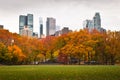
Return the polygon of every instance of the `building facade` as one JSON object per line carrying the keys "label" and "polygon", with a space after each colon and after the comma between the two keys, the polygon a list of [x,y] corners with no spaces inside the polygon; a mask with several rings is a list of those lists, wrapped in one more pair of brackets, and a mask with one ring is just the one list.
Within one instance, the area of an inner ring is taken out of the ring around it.
{"label": "building facade", "polygon": [[32,35],[33,33],[33,14],[27,14],[27,16],[24,15],[20,15],[19,18],[19,34],[22,35],[22,31],[24,28],[24,26],[27,26],[28,27],[31,32],[32,30]]}
{"label": "building facade", "polygon": [[94,25],[93,20],[85,20],[83,23],[83,27],[89,29],[89,31],[92,31],[94,29]]}
{"label": "building facade", "polygon": [[41,17],[40,16],[39,20],[40,32],[40,37],[41,39],[44,34],[43,33],[43,21]]}
{"label": "building facade", "polygon": [[4,26],[2,25],[0,25],[0,29],[4,29]]}
{"label": "building facade", "polygon": [[69,34],[67,33],[71,32],[73,31],[68,28],[70,27],[63,27],[63,29],[55,32],[55,36],[59,36],[65,34]]}
{"label": "building facade", "polygon": [[21,35],[23,36],[32,37],[33,35],[32,31],[30,30],[28,26],[24,26],[24,29],[21,30]]}
{"label": "building facade", "polygon": [[33,32],[33,14],[27,14],[27,25],[29,29]]}
{"label": "building facade", "polygon": [[47,18],[46,25],[46,36],[55,35],[56,29],[56,20],[53,18]]}
{"label": "building facade", "polygon": [[64,27],[61,31],[61,34],[66,34],[70,32],[70,31],[68,27]]}
{"label": "building facade", "polygon": [[93,17],[94,28],[99,31],[100,31],[101,27],[101,21],[100,14],[98,12],[94,14],[96,15]]}

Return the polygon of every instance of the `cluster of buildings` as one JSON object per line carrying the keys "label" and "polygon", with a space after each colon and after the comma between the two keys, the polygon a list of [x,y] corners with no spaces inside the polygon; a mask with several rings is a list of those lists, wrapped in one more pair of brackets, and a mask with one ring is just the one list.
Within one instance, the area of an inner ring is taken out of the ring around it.
{"label": "cluster of buildings", "polygon": [[95,15],[92,20],[85,20],[83,23],[83,27],[84,29],[88,29],[90,33],[91,32],[94,30],[94,29],[99,31],[100,32],[105,32],[106,30],[105,29],[101,27],[101,20],[100,15],[97,11],[97,13],[95,13]]}
{"label": "cluster of buildings", "polygon": [[[33,31],[33,26],[34,28],[33,23],[34,25],[33,18],[33,14],[28,14],[26,15],[20,15],[19,18],[19,34],[23,36],[33,37],[37,37],[38,39],[38,33],[34,32]],[[65,27],[61,30],[56,31],[57,27],[56,29],[57,25],[56,27],[56,19],[51,17],[48,17],[46,21],[46,36],[59,36],[63,34],[65,34],[72,31],[71,29],[70,31],[68,27]],[[45,36],[43,33],[43,22],[42,18],[39,18],[39,27],[40,31],[39,29],[40,33],[39,31],[40,35],[40,38],[44,38]]]}
{"label": "cluster of buildings", "polygon": [[0,30],[5,28],[4,27],[3,25],[0,25]]}
{"label": "cluster of buildings", "polygon": [[[37,32],[33,32],[33,26],[34,28],[33,24],[34,24],[33,18],[33,14],[28,14],[26,15],[20,15],[19,18],[19,34],[23,36],[33,37],[37,37],[38,39],[38,34]],[[69,27],[65,27],[61,30],[56,30],[57,28],[56,23],[56,19],[51,17],[47,17],[46,24],[46,36],[59,36],[63,34],[66,34],[73,31],[68,29],[70,28]],[[87,29],[91,32],[95,29],[99,31],[99,32],[103,32],[107,31],[105,29],[101,27],[101,20],[100,15],[97,11],[97,13],[95,13],[95,15],[92,20],[88,20],[88,19],[83,22],[83,28],[86,29]],[[43,33],[43,27],[44,29],[43,25],[43,21],[42,18],[39,18],[39,27],[40,31],[39,29],[40,33],[39,31],[40,38],[44,38],[45,36]]]}
{"label": "cluster of buildings", "polygon": [[[40,36],[38,37],[38,33],[37,32],[33,32],[34,24],[33,17],[34,19],[33,14],[28,14],[26,15],[20,15],[19,18],[19,34],[22,36],[34,37],[38,38],[43,38],[45,37],[45,34],[43,32],[43,27],[44,29],[43,25],[43,21],[41,17],[39,19],[39,31],[40,35],[39,33]],[[56,19],[51,17],[47,17],[46,24],[46,36],[59,36],[63,34],[66,34],[73,31],[68,29],[70,28],[68,27],[62,27],[64,28],[60,30],[58,29],[57,31],[58,26],[56,26]],[[84,29],[88,29],[90,33],[91,32],[94,30],[98,30],[100,32],[106,32],[106,31],[105,29],[101,27],[101,20],[100,15],[97,11],[97,13],[95,13],[95,15],[92,20],[88,20],[88,19],[84,21],[83,22],[83,27]],[[0,29],[2,29],[5,27],[2,25],[0,25]]]}

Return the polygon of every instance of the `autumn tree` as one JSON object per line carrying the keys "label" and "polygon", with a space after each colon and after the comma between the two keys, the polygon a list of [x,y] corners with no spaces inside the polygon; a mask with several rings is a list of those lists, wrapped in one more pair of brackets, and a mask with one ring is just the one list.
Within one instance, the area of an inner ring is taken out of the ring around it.
{"label": "autumn tree", "polygon": [[12,33],[7,30],[0,30],[0,63],[3,64],[9,64],[7,63],[14,64],[35,64],[41,62],[45,62],[48,60],[50,60],[52,62],[57,61],[66,64],[74,64],[74,61],[77,61],[77,64],[79,64],[82,62],[87,62],[91,63],[93,61],[97,62],[100,64],[115,64],[116,62],[119,63],[120,61],[120,42],[119,44],[120,38],[120,32],[118,31],[114,31],[100,32],[96,30],[94,30],[90,32],[87,30],[83,30],[71,32],[67,34],[64,34],[60,36],[54,37],[56,36],[48,36],[45,38],[41,39],[31,38],[33,37],[20,36],[20,35],[16,33]]}
{"label": "autumn tree", "polygon": [[0,41],[0,63],[2,64],[6,64],[7,63],[7,59],[6,55],[7,51],[7,47],[2,43]]}
{"label": "autumn tree", "polygon": [[44,46],[43,47],[45,48],[42,48],[46,51],[47,51],[45,55],[48,57],[49,57],[50,61],[54,62],[52,61],[54,61],[54,57],[55,47],[55,42],[56,38],[53,36],[47,36],[46,38],[41,41],[45,44],[43,44]]}
{"label": "autumn tree", "polygon": [[114,32],[108,31],[108,35],[107,33],[108,37],[106,39],[106,45],[107,45],[105,49],[106,49],[106,53],[109,54],[108,60],[110,63],[111,64],[115,64],[116,60],[119,60],[120,48],[120,43],[119,45],[120,37],[120,32]]}
{"label": "autumn tree", "polygon": [[12,37],[12,33],[11,33],[7,30],[0,30],[0,42],[1,42],[7,46],[11,45]]}
{"label": "autumn tree", "polygon": [[8,46],[8,51],[7,55],[9,58],[11,64],[21,64],[21,62],[23,62],[26,57],[22,52],[20,48],[16,45],[12,45],[14,46]]}

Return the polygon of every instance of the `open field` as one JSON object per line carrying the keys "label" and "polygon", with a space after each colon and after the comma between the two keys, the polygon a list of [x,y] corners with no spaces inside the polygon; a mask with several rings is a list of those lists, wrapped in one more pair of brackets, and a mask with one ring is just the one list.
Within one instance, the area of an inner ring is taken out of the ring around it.
{"label": "open field", "polygon": [[36,66],[32,65],[27,65],[29,66],[0,66],[0,80],[120,80],[120,66],[86,66],[88,65],[84,66],[80,66],[68,65],[37,65],[39,66],[35,65]]}

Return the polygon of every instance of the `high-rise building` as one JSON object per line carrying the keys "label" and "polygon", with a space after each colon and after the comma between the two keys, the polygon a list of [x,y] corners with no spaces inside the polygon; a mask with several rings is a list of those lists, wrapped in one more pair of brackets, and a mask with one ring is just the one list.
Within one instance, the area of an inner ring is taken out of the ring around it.
{"label": "high-rise building", "polygon": [[27,14],[27,25],[29,29],[33,32],[33,14]]}
{"label": "high-rise building", "polygon": [[56,27],[56,20],[53,18],[47,18],[46,25],[46,36],[53,35],[55,35]]}
{"label": "high-rise building", "polygon": [[22,33],[23,28],[24,30],[24,26],[27,26],[27,17],[24,15],[20,15],[19,18],[19,33],[21,36]]}
{"label": "high-rise building", "polygon": [[83,23],[83,27],[89,29],[89,31],[92,31],[94,29],[94,25],[93,20],[85,20]]}
{"label": "high-rise building", "polygon": [[100,14],[98,12],[94,14],[96,15],[93,17],[93,20],[85,20],[83,23],[83,28],[88,29],[90,32],[95,29],[99,31],[100,32],[105,32],[106,30],[101,27],[101,21]]}
{"label": "high-rise building", "polygon": [[0,29],[3,29],[5,27],[2,25],[0,25]]}
{"label": "high-rise building", "polygon": [[33,14],[27,14],[27,16],[23,15],[20,15],[19,18],[19,34],[22,35],[22,31],[24,28],[24,26],[28,26],[26,27],[30,28],[28,29],[32,31],[32,35],[33,33]]}
{"label": "high-rise building", "polygon": [[39,19],[40,31],[40,38],[42,38],[43,34],[43,21],[41,17]]}
{"label": "high-rise building", "polygon": [[100,14],[98,12],[94,14],[96,15],[93,17],[94,27],[95,29],[100,31],[101,25],[101,21]]}

